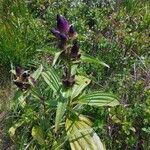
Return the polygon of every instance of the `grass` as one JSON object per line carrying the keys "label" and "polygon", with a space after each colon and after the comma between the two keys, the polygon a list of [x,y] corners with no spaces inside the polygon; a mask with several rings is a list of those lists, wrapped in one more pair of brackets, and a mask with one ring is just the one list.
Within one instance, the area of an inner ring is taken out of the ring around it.
{"label": "grass", "polygon": [[[81,44],[81,50],[93,56],[101,59],[109,65],[110,69],[105,68],[100,66],[81,64],[81,69],[78,71],[83,74],[88,74],[94,81],[92,82],[90,90],[95,90],[104,88],[107,91],[112,91],[120,97],[120,101],[122,105],[111,109],[103,108],[94,110],[93,108],[86,107],[82,113],[94,115],[93,116],[94,123],[99,134],[106,143],[106,147],[110,150],[142,148],[146,149],[150,146],[148,145],[149,135],[149,114],[150,116],[149,108],[150,104],[149,99],[149,85],[150,81],[149,76],[149,42],[150,8],[149,1],[145,0],[130,0],[118,1],[116,10],[116,3],[112,3],[102,4],[98,1],[84,2],[80,2],[80,4],[74,4],[70,1],[66,0],[58,2],[52,0],[45,8],[43,1],[34,2],[31,4],[26,4],[25,1],[21,1],[1,0],[0,9],[0,87],[0,110],[1,118],[5,116],[3,112],[9,108],[9,100],[12,99],[13,92],[11,90],[11,79],[10,74],[11,64],[14,66],[19,65],[27,68],[30,64],[34,63],[36,64],[45,63],[46,57],[42,58],[38,51],[44,56],[48,56],[47,53],[50,53],[54,41],[49,33],[49,29],[55,24],[55,17],[57,13],[65,15],[75,26],[79,34],[78,38]],[[25,138],[28,143],[28,139],[24,132],[21,138],[22,143]],[[44,15],[40,13],[44,11]]]}
{"label": "grass", "polygon": [[35,54],[38,54],[37,49],[43,46],[43,44],[45,33],[43,28],[41,22],[36,19],[34,19],[32,15],[29,12],[26,4],[25,1],[16,1],[18,2],[8,0],[4,0],[1,2],[0,17],[0,32],[1,36],[0,41],[0,65],[4,67],[2,68],[7,68],[7,71],[11,69],[11,65],[15,65],[14,66],[18,65],[25,66],[29,64],[30,60],[34,58]]}
{"label": "grass", "polygon": [[[2,87],[0,87],[0,149],[4,149],[1,147],[3,147],[5,142],[6,142],[6,139],[4,138],[5,136],[5,132],[4,128],[5,126],[5,122],[4,124],[6,117],[7,119],[7,111],[9,110],[10,102],[10,100],[9,102],[11,96],[12,96],[10,88],[10,86],[6,87],[6,84],[4,88],[4,86]],[[8,145],[8,144],[9,143],[5,144]]]}

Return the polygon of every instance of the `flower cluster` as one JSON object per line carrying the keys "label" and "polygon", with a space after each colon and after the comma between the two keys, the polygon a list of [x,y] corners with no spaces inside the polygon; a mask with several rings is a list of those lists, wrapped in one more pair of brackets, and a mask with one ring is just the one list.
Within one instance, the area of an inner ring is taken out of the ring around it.
{"label": "flower cluster", "polygon": [[30,84],[35,84],[35,82],[34,78],[30,75],[30,71],[29,70],[25,70],[19,67],[16,67],[15,71],[15,75],[16,79],[14,80],[13,81],[16,86],[20,89],[25,91],[26,90],[32,85]]}
{"label": "flower cluster", "polygon": [[[57,27],[52,29],[51,31],[56,38],[57,38],[59,42],[58,45],[61,50],[63,50],[62,54],[63,58],[67,61],[66,63],[70,66],[65,66],[65,69],[63,77],[63,84],[67,87],[72,86],[75,82],[75,76],[73,75],[71,75],[71,70],[69,69],[71,64],[71,61],[74,61],[79,59],[81,55],[79,51],[79,44],[76,39],[77,37],[77,33],[73,25],[72,25],[68,22],[66,18],[60,15],[57,15]],[[71,42],[72,46],[70,46],[70,44]]]}
{"label": "flower cluster", "polygon": [[77,36],[77,34],[75,29],[72,24],[71,26],[68,21],[63,16],[59,15],[57,15],[57,26],[56,30],[54,27],[51,31],[55,37],[59,39],[61,41],[60,43],[60,47],[61,49],[65,48],[66,44],[67,41],[71,39],[75,39]]}
{"label": "flower cluster", "polygon": [[70,87],[74,85],[75,81],[75,75],[70,75],[68,70],[69,69],[65,67],[64,72],[62,79],[62,82],[65,87]]}

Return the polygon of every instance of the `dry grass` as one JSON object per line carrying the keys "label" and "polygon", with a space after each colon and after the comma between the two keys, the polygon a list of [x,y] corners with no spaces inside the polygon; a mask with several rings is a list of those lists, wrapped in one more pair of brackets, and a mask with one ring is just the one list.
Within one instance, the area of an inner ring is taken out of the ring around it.
{"label": "dry grass", "polygon": [[9,104],[10,89],[9,87],[5,88],[4,87],[2,88],[1,86],[0,91],[0,147],[1,149],[4,141],[3,138],[3,125],[4,127],[3,122],[5,119],[5,118]]}
{"label": "dry grass", "polygon": [[7,111],[9,108],[9,104],[12,93],[11,86],[11,82],[10,75],[9,71],[8,71],[4,68],[1,66],[0,67],[0,149],[2,149],[2,146],[4,142],[4,131],[3,133],[4,122],[6,117]]}

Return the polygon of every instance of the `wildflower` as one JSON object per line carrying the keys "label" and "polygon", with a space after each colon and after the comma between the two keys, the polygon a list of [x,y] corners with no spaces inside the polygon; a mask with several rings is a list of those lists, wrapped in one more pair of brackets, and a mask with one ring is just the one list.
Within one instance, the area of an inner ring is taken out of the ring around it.
{"label": "wildflower", "polygon": [[61,33],[67,33],[69,29],[70,26],[68,20],[67,22],[66,18],[60,15],[57,15],[57,28],[60,32]]}
{"label": "wildflower", "polygon": [[70,55],[73,60],[76,60],[80,58],[81,54],[79,52],[79,47],[80,47],[78,42],[76,41],[75,40],[73,47],[72,46]]}
{"label": "wildflower", "polygon": [[52,30],[51,28],[51,31],[55,37],[60,38],[60,32],[57,30],[53,28]]}
{"label": "wildflower", "polygon": [[68,36],[74,39],[77,37],[77,34],[75,29],[73,25],[71,25],[69,29],[68,35],[70,35]]}
{"label": "wildflower", "polygon": [[75,75],[69,75],[68,69],[65,67],[64,72],[63,79],[62,77],[62,82],[65,87],[70,87],[74,85],[75,83]]}
{"label": "wildflower", "polygon": [[74,85],[75,83],[75,78],[74,80],[75,76],[74,75],[72,76],[68,79],[63,79],[63,81],[62,81],[64,86],[66,87],[70,87]]}
{"label": "wildflower", "polygon": [[16,79],[14,80],[13,81],[16,86],[22,90],[26,90],[32,85],[30,84],[35,84],[35,82],[34,78],[30,75],[30,71],[29,70],[25,70],[19,67],[16,67],[15,72],[17,73],[15,75]]}
{"label": "wildflower", "polygon": [[77,35],[74,27],[72,26],[74,25],[70,25],[66,18],[60,15],[57,15],[57,28],[55,29],[56,28],[51,29],[51,31],[55,37],[56,37],[62,41],[65,37],[65,41],[66,41],[70,38],[74,39],[76,36]]}

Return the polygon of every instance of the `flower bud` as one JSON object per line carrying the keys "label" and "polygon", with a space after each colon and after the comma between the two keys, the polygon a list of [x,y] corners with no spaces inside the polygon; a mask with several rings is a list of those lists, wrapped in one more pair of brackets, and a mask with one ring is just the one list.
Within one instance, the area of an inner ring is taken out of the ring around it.
{"label": "flower bud", "polygon": [[64,77],[62,81],[63,85],[66,87],[70,87],[74,85],[75,83],[75,76],[73,74],[69,79]]}
{"label": "flower bud", "polygon": [[68,35],[70,36],[68,37],[75,38],[76,38],[77,34],[75,29],[73,25],[71,25],[69,29]]}
{"label": "flower bud", "polygon": [[67,33],[69,29],[69,23],[66,19],[66,18],[60,15],[57,15],[57,28],[60,32],[65,33]]}
{"label": "flower bud", "polygon": [[76,59],[80,58],[81,53],[80,55],[79,52],[79,47],[80,47],[78,42],[75,42],[71,50],[70,57],[71,55],[71,58],[76,60]]}

